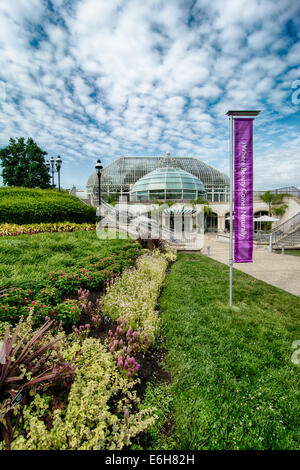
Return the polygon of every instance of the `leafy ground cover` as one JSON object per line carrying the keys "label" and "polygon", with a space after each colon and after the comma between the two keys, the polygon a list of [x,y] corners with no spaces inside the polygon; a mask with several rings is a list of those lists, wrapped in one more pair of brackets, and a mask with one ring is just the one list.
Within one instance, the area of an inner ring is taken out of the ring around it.
{"label": "leafy ground cover", "polygon": [[37,234],[33,237],[29,237],[25,235],[21,235],[17,237],[3,237],[0,241],[0,289],[7,286],[27,288],[34,288],[35,286],[44,285],[49,276],[49,272],[55,273],[61,271],[65,271],[85,265],[92,254],[96,258],[103,258],[109,256],[114,249],[125,245],[129,246],[132,242],[124,240],[99,240],[94,232],[79,232],[61,233],[43,233]]}
{"label": "leafy ground cover", "polygon": [[168,351],[166,358],[166,370],[171,376],[171,382],[150,383],[146,391],[144,406],[156,406],[158,420],[146,435],[140,448],[155,449],[295,449],[300,445],[299,423],[299,366],[291,362],[293,340],[299,340],[299,321],[300,299],[290,294],[234,269],[233,308],[228,307],[228,268],[224,265],[199,254],[180,254],[166,279],[160,303],[165,344]]}
{"label": "leafy ground cover", "polygon": [[[95,233],[78,233],[64,234],[42,234],[25,241],[23,235],[14,240],[6,239],[1,239],[1,261],[6,279],[2,278],[2,290],[0,294],[0,320],[14,324],[22,317],[26,316],[33,310],[36,326],[41,325],[46,317],[51,317],[62,323],[63,327],[70,327],[78,322],[84,301],[77,298],[79,289],[87,289],[99,292],[113,278],[121,273],[124,268],[133,265],[136,258],[141,253],[139,245],[133,243],[129,240],[109,240],[101,241],[97,238]],[[7,282],[9,287],[4,288]],[[11,271],[12,277],[8,278]]]}

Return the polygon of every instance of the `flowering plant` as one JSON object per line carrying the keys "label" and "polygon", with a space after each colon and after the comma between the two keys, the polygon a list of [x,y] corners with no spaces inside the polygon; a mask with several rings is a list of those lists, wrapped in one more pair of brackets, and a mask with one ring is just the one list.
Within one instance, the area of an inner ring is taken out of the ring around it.
{"label": "flowering plant", "polygon": [[164,257],[160,254],[147,253],[138,258],[136,268],[132,268],[125,271],[121,277],[117,279],[107,287],[106,295],[102,299],[102,314],[108,316],[114,320],[119,318],[123,321],[127,320],[127,324],[123,327],[127,331],[130,327],[141,334],[142,341],[146,336],[153,345],[159,326],[159,317],[156,308],[156,304],[163,281],[168,263]]}
{"label": "flowering plant", "polygon": [[59,223],[37,223],[20,225],[14,224],[4,223],[0,224],[0,236],[11,236],[26,235],[30,235],[38,233],[51,232],[70,232],[82,230],[85,231],[91,231],[96,229],[95,224],[81,223],[61,222]]}
{"label": "flowering plant", "polygon": [[116,331],[109,330],[109,340],[108,349],[115,355],[117,363],[117,367],[125,372],[128,378],[136,375],[139,370],[140,365],[134,356],[139,353],[146,352],[151,343],[147,335],[147,333],[143,338],[139,331],[134,331],[130,325],[126,332],[126,327],[128,322],[127,319],[122,320],[118,317]]}
{"label": "flowering plant", "polygon": [[104,345],[94,338],[73,338],[71,342],[65,344],[63,355],[64,359],[68,361],[75,360],[75,367],[74,380],[71,386],[66,406],[55,408],[51,419],[52,425],[49,430],[43,419],[44,415],[50,413],[50,403],[45,395],[36,394],[31,404],[25,407],[23,412],[25,424],[24,432],[15,439],[12,444],[12,450],[53,450],[57,449],[64,450],[120,450],[125,446],[129,446],[133,437],[147,429],[155,420],[151,409],[140,409],[139,400],[134,389],[137,382],[133,379],[129,381],[127,377],[118,369],[113,356]]}

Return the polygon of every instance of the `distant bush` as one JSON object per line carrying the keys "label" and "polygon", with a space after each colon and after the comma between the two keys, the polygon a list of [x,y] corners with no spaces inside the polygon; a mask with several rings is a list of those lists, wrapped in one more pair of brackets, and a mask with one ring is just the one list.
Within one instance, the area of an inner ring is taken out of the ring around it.
{"label": "distant bush", "polygon": [[48,189],[13,187],[0,188],[0,223],[16,223],[14,224],[61,222],[65,221],[79,223],[92,223],[96,221],[96,209],[85,205],[75,196],[71,195],[67,192]]}

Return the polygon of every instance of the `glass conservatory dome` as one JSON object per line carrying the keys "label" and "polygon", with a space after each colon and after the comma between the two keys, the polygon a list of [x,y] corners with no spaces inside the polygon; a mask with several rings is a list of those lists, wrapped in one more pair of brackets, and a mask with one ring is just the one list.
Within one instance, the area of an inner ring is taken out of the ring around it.
{"label": "glass conservatory dome", "polygon": [[[101,187],[103,195],[118,194],[129,195],[135,183],[141,178],[150,172],[160,168],[168,166],[174,168],[179,168],[193,175],[203,183],[205,188],[207,200],[216,202],[229,200],[229,180],[228,176],[211,166],[195,157],[172,157],[169,153],[165,156],[139,156],[141,157],[125,156],[118,158],[103,168],[101,179]],[[98,181],[97,174],[93,173],[89,178],[86,187],[88,197],[96,197],[98,190]]]}
{"label": "glass conservatory dome", "polygon": [[138,180],[134,185],[131,192],[131,201],[142,201],[158,199],[169,200],[169,199],[178,200],[195,200],[200,196],[205,197],[206,195],[204,185],[198,178],[182,169],[178,168],[165,167],[159,168],[147,174]]}

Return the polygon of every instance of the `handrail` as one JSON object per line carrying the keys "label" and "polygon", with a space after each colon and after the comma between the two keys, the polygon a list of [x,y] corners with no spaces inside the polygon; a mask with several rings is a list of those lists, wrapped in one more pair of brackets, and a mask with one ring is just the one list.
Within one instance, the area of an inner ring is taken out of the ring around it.
{"label": "handrail", "polygon": [[292,230],[296,225],[300,224],[300,210],[298,213],[293,216],[289,219],[277,226],[272,229],[271,231],[273,234],[283,229],[284,232],[286,232],[286,230],[284,230],[285,226],[291,227]]}
{"label": "handrail", "polygon": [[272,238],[273,243],[275,244],[279,242],[279,240],[286,236],[292,231],[300,225],[300,212],[299,212],[292,217],[278,226],[271,230]]}
{"label": "handrail", "polygon": [[[201,233],[197,231],[195,232],[184,231],[179,234],[174,230],[170,228],[166,227],[162,227],[157,220],[152,218],[150,219],[146,216],[142,215],[136,216],[132,215],[132,219],[136,220],[138,227],[139,233],[144,234],[149,234],[152,232],[159,234],[164,240],[174,244],[187,243],[194,243]],[[101,204],[106,212],[105,216],[106,220],[115,223],[118,217],[122,212],[109,204],[105,201],[101,200]],[[132,226],[129,219],[129,224],[125,224],[124,227],[120,220],[118,220],[118,227],[122,229],[126,227],[127,233],[137,235],[136,227],[134,223]],[[151,228],[149,231],[149,224],[151,224]]]}

